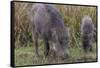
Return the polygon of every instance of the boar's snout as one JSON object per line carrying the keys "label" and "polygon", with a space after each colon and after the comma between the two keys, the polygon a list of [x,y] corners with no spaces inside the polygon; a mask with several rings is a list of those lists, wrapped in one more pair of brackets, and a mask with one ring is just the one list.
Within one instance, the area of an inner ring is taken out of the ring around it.
{"label": "boar's snout", "polygon": [[57,45],[57,47],[53,45],[52,51],[53,50],[55,54],[55,56],[56,56],[62,59],[64,59],[68,58],[68,55],[65,49],[61,48],[60,49]]}
{"label": "boar's snout", "polygon": [[61,57],[62,60],[66,59],[67,57],[68,59],[68,54],[66,53],[64,53]]}

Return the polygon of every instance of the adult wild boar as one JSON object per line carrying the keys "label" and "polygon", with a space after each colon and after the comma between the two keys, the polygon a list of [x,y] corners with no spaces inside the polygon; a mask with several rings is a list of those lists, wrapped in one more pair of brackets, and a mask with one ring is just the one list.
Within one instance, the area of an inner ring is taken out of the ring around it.
{"label": "adult wild boar", "polygon": [[94,30],[94,26],[92,20],[90,16],[85,15],[82,20],[81,27],[81,33],[82,45],[84,49],[84,51],[87,51],[85,52],[90,51],[92,50],[93,40]]}
{"label": "adult wild boar", "polygon": [[[61,15],[60,14],[55,6],[50,4],[41,4],[37,3],[35,4],[34,4],[29,12],[29,16],[31,20],[33,28],[33,38],[35,43],[35,47],[36,55],[39,55],[38,50],[38,37],[40,36],[44,41],[45,45],[44,52],[45,56],[47,56],[49,52],[50,47],[51,45],[52,46],[54,51],[56,55],[63,58],[67,58],[66,46],[67,47],[69,43],[69,33],[68,29],[64,26],[64,22]],[[52,43],[50,46],[50,41]]]}

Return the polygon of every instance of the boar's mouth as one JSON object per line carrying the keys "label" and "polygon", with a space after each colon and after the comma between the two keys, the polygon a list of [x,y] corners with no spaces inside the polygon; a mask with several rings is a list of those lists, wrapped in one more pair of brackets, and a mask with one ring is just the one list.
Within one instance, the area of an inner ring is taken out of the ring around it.
{"label": "boar's mouth", "polygon": [[58,45],[53,44],[51,49],[53,49],[51,50],[55,53],[55,57],[61,58],[62,60],[66,59],[68,55],[67,56],[67,52],[66,54],[63,49],[59,48],[56,47],[61,45],[58,44]]}

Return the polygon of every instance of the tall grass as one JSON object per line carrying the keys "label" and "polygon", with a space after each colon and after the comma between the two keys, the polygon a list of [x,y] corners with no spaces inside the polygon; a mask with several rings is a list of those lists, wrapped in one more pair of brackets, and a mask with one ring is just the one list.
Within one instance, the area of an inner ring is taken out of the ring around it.
{"label": "tall grass", "polygon": [[[28,13],[32,6],[32,3],[15,2],[15,59],[16,65],[25,65],[23,64],[27,65],[36,64],[49,63],[50,65],[50,62],[44,58],[44,60],[39,59],[37,63],[34,52],[34,46],[33,42],[34,43],[32,39],[32,26],[29,18],[28,17],[27,13]],[[92,18],[93,22],[96,28],[97,23],[96,22],[96,7],[80,6],[64,5],[56,5],[58,10],[62,16],[64,21],[65,26],[68,27],[69,27],[71,35],[71,46],[70,44],[71,48],[69,49],[70,53],[70,56],[71,54],[72,58],[70,58],[64,61],[57,61],[57,63],[64,63],[64,62],[68,63],[80,61],[84,61],[83,57],[84,53],[82,52],[80,45],[80,28],[81,20],[84,15],[88,15]],[[96,45],[97,40],[96,36],[98,34],[96,34],[97,32],[95,32],[95,34],[94,39],[95,37],[94,44],[94,48],[93,46],[94,50],[93,53],[89,53],[91,59],[92,56],[92,62],[95,58],[96,60],[96,47],[97,43]],[[41,43],[40,50],[41,54],[44,54],[42,53],[43,51],[43,45],[44,45],[42,41]],[[34,61],[36,62],[33,63],[33,62]],[[56,63],[56,61],[53,62]],[[83,55],[81,54],[83,53]],[[32,62],[32,60],[33,58],[33,60]]]}
{"label": "tall grass", "polygon": [[29,19],[28,18],[28,14],[27,13],[30,9],[31,8],[31,4],[25,3],[17,3],[16,1],[15,6],[15,38],[16,36],[15,41],[16,39],[15,45],[16,47],[25,46],[29,46],[32,41],[32,27]]}

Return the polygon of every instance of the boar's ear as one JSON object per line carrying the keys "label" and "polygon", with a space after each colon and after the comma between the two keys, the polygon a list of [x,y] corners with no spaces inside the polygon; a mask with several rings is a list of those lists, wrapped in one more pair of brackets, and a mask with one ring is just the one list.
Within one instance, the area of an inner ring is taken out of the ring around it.
{"label": "boar's ear", "polygon": [[53,37],[54,41],[58,41],[58,38],[57,33],[55,29],[53,29],[51,30],[52,34],[52,39]]}

